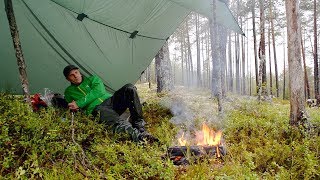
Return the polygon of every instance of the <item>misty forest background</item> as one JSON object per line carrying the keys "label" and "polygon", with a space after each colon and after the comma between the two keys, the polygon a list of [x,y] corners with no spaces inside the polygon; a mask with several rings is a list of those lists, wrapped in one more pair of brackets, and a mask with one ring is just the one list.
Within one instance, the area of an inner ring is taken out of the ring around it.
{"label": "misty forest background", "polygon": [[[287,55],[287,26],[285,2],[281,0],[269,0],[265,1],[253,0],[235,0],[231,1],[225,1],[229,6],[237,21],[245,34],[245,36],[235,33],[217,25],[217,35],[213,40],[217,42],[214,44],[217,52],[213,62],[212,51],[212,47],[210,33],[210,23],[207,18],[195,13],[190,14],[171,37],[152,63],[141,77],[140,82],[158,83],[159,91],[163,88],[170,89],[175,85],[180,85],[190,87],[200,87],[211,89],[216,82],[217,71],[221,71],[221,85],[223,97],[229,92],[241,95],[257,95],[259,75],[259,66],[261,65],[262,70],[260,75],[262,79],[262,84],[266,94],[285,99],[289,99],[289,79]],[[318,37],[319,33],[317,26],[320,6],[316,1],[300,1],[300,8],[299,12],[301,25],[301,56],[304,75],[304,84],[305,98],[315,98],[319,93]],[[265,55],[265,62],[261,61],[261,54]],[[164,81],[158,80],[165,77]],[[221,62],[216,62],[217,58]]]}

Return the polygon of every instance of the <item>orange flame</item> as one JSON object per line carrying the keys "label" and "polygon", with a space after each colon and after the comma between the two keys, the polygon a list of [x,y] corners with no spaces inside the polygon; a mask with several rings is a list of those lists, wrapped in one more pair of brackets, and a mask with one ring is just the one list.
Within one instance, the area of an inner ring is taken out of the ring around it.
{"label": "orange flame", "polygon": [[212,130],[205,124],[203,124],[202,127],[202,131],[196,133],[197,145],[204,145],[215,146],[220,144],[221,137],[223,132],[219,131],[216,133]]}
{"label": "orange flame", "polygon": [[[194,134],[196,134],[196,140],[195,144],[205,146],[215,146],[220,144],[222,133],[221,131],[216,132],[216,133],[212,130],[205,124],[203,124],[202,127],[202,131],[198,131]],[[186,140],[184,136],[184,132],[179,139],[178,137],[178,141],[180,145],[181,146],[185,146],[188,142],[188,144],[192,144]]]}
{"label": "orange flame", "polygon": [[187,142],[186,138],[185,140],[184,137],[184,132],[180,138],[178,138],[178,141],[181,146],[185,146]]}

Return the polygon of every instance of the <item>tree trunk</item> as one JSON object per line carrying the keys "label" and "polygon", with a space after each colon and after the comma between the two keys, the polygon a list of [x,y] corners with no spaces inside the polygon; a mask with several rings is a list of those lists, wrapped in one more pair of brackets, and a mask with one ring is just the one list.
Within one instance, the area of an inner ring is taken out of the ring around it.
{"label": "tree trunk", "polygon": [[265,24],[264,5],[264,1],[262,0],[259,1],[260,11],[260,33],[261,39],[260,37],[259,54],[260,63],[259,68],[259,89],[258,98],[259,102],[261,100],[261,96],[267,96],[266,85],[266,69],[265,44]]}
{"label": "tree trunk", "polygon": [[[220,46],[221,60],[221,83],[222,96],[223,98],[226,97],[227,86],[226,82],[227,84],[227,55],[226,53],[228,37],[228,31],[225,27],[221,26],[220,27],[220,38],[221,36],[219,43],[220,41]],[[223,0],[223,2],[225,2],[229,7],[229,0]]]}
{"label": "tree trunk", "polygon": [[183,47],[184,43],[182,37],[179,38],[181,38],[180,41],[180,48],[181,62],[181,66],[182,80],[182,85],[184,85],[185,80],[184,65],[184,45]]}
{"label": "tree trunk", "polygon": [[236,70],[236,90],[237,94],[240,94],[241,93],[240,88],[240,64],[239,49],[240,48],[239,45],[240,47],[239,40],[239,34],[234,35],[236,36],[235,39],[235,47],[236,67],[235,66]]}
{"label": "tree trunk", "polygon": [[211,60],[210,55],[210,27],[207,32],[206,30],[207,34],[207,39],[206,37],[207,42],[206,40],[207,44],[206,42],[207,47],[206,45],[207,53],[207,66],[208,64],[207,73],[207,80],[208,86],[206,87],[211,88],[211,75],[210,71],[211,73],[210,58]]}
{"label": "tree trunk", "polygon": [[13,9],[12,1],[10,0],[5,0],[5,8],[9,25],[13,43],[17,60],[19,71],[20,80],[21,80],[22,89],[26,102],[31,105],[30,95],[28,78],[27,77],[26,66],[22,50],[19,35],[18,28],[16,24],[16,21]]}
{"label": "tree trunk", "polygon": [[201,72],[200,57],[200,46],[199,31],[199,14],[197,14],[195,15],[196,21],[196,38],[197,54],[197,86],[200,87],[202,83],[201,82]]}
{"label": "tree trunk", "polygon": [[271,40],[270,36],[271,32],[270,31],[270,26],[268,29],[268,45],[269,61],[269,73],[270,77],[269,75],[270,79],[270,95],[273,95],[273,85],[272,81],[273,83],[272,78],[272,70],[271,55],[271,44],[270,40]]}
{"label": "tree trunk", "polygon": [[212,94],[218,101],[218,109],[221,114],[222,111],[222,104],[221,81],[221,62],[219,57],[217,48],[219,44],[218,39],[218,35],[217,33],[219,29],[218,25],[216,22],[216,0],[212,0],[213,4],[213,15],[212,13],[213,18],[214,19],[210,20],[210,31],[211,47],[212,65],[213,68],[212,73]]}
{"label": "tree trunk", "polygon": [[[245,45],[244,36],[241,37],[242,49],[242,94],[245,95],[246,93],[246,83],[245,85],[246,81],[245,81],[246,79],[246,75],[245,71],[246,67],[245,69],[246,64],[245,57]],[[240,17],[241,27],[242,25],[242,18]]]}
{"label": "tree trunk", "polygon": [[147,76],[148,86],[150,90],[151,88],[151,77],[150,68],[150,64],[147,69]]}
{"label": "tree trunk", "polygon": [[[236,90],[237,94],[240,94],[241,93],[240,86],[240,52],[239,48],[240,50],[240,45],[239,34],[236,34],[235,48],[236,64]],[[239,0],[237,0],[237,18],[236,16],[237,22],[239,22],[239,18],[240,8],[239,10],[240,5]]]}
{"label": "tree trunk", "polygon": [[219,43],[220,41],[220,47],[221,61],[221,83],[222,97],[226,97],[226,61],[227,61],[226,57],[226,53],[227,35],[227,29],[221,26],[220,27],[221,33],[221,37]]}
{"label": "tree trunk", "polygon": [[305,95],[307,98],[308,99],[312,98],[310,96],[310,86],[309,84],[307,71],[306,66],[306,60],[304,47],[302,37],[302,33],[300,32],[301,37],[300,41],[301,40],[302,57],[303,59],[304,73],[305,89]]}
{"label": "tree trunk", "polygon": [[256,85],[256,92],[258,92],[258,86],[259,82],[258,73],[258,68],[259,64],[258,63],[257,50],[256,46],[257,47],[256,33],[255,20],[255,0],[253,0],[252,5],[252,17],[253,31],[254,47],[254,55],[255,65],[255,69]]}
{"label": "tree trunk", "polygon": [[206,82],[205,77],[206,71],[205,58],[206,60],[205,53],[205,45],[204,41],[205,43],[205,39],[203,36],[202,38],[200,37],[201,46],[200,50],[201,48],[202,60],[202,66],[201,81],[202,81],[201,86],[204,87],[205,87],[205,80]]}
{"label": "tree trunk", "polygon": [[189,57],[187,45],[185,36],[183,39],[184,54],[185,68],[185,80],[186,80],[185,82],[188,87],[189,87],[190,78],[189,65],[189,59],[188,59]]}
{"label": "tree trunk", "polygon": [[[248,82],[249,86],[248,90],[249,92],[249,96],[252,96],[252,87],[251,78],[252,80],[251,74],[252,76],[251,71],[251,57],[249,60],[249,40],[250,39],[246,38],[247,50],[247,56],[246,54],[247,60],[247,68]],[[246,33],[248,36],[249,32],[249,24],[248,22],[250,21],[247,21],[247,33]]]}
{"label": "tree trunk", "polygon": [[319,94],[319,71],[318,62],[317,45],[317,15],[316,0],[314,0],[314,85],[315,93],[315,97],[316,99]]}
{"label": "tree trunk", "polygon": [[168,44],[167,41],[163,46],[158,53],[155,58],[157,82],[157,92],[159,93],[165,91],[169,91],[173,89],[172,77],[171,64],[169,57],[169,53]]}
{"label": "tree trunk", "polygon": [[219,48],[218,53],[220,54],[219,58],[220,56],[221,69],[220,67],[221,75],[221,89],[222,97],[225,97],[226,95],[226,61],[226,53],[227,37],[227,29],[225,27],[221,26],[219,26]]}
{"label": "tree trunk", "polygon": [[193,84],[193,65],[192,58],[191,45],[190,41],[189,30],[188,21],[186,21],[187,38],[188,56],[188,63],[189,67],[188,65],[189,77],[189,85]]}
{"label": "tree trunk", "polygon": [[286,48],[286,44],[284,43],[283,49],[284,55],[283,53],[284,57],[283,55],[284,59],[284,63],[283,72],[284,75],[283,76],[284,79],[283,80],[283,100],[287,99],[286,98],[285,94],[286,96],[286,73],[285,69],[286,63],[286,50],[285,52]]}
{"label": "tree trunk", "polygon": [[279,82],[278,73],[277,60],[276,49],[275,40],[276,42],[275,38],[274,25],[273,19],[274,17],[272,9],[273,6],[271,0],[269,0],[270,6],[269,5],[270,10],[270,14],[271,16],[270,20],[271,24],[271,30],[273,46],[274,63],[275,68],[275,72],[276,88],[276,96],[279,97]]}
{"label": "tree trunk", "polygon": [[232,92],[233,92],[233,69],[232,64],[233,66],[232,59],[232,49],[231,47],[232,43],[231,45],[232,41],[232,35],[230,31],[229,36],[228,48],[229,54],[229,61],[228,66],[229,70],[228,71],[229,75],[228,80],[229,78],[229,91]]}
{"label": "tree trunk", "polygon": [[298,11],[299,13],[299,7],[298,0],[286,0],[286,9],[287,25],[288,47],[288,58],[289,72],[290,106],[290,125],[297,126],[301,124],[304,125],[306,120],[305,115],[304,97],[303,74],[303,70],[301,64],[301,49],[300,44],[301,46],[300,37],[301,37],[300,32],[300,21]]}

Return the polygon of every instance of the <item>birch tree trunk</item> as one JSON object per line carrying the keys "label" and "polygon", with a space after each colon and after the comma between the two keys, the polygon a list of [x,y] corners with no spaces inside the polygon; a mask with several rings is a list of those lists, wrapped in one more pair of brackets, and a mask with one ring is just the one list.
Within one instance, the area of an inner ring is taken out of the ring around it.
{"label": "birch tree trunk", "polygon": [[304,123],[305,119],[304,91],[303,74],[303,70],[301,64],[301,47],[300,36],[301,38],[300,31],[300,21],[298,12],[299,12],[299,0],[285,0],[286,8],[287,25],[288,53],[289,77],[290,101],[290,119],[289,123],[293,126],[297,126],[301,124],[306,124]]}
{"label": "birch tree trunk", "polygon": [[27,76],[26,67],[26,66],[22,50],[19,35],[18,28],[16,24],[16,21],[13,9],[12,1],[10,0],[6,0],[5,3],[5,8],[9,25],[13,43],[17,60],[19,71],[20,80],[21,80],[22,89],[26,102],[31,105],[30,95],[29,88],[29,84]]}

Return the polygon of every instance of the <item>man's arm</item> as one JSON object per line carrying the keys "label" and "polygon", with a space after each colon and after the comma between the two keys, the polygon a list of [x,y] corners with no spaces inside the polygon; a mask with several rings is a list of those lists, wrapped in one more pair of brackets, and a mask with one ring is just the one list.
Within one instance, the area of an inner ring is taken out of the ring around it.
{"label": "man's arm", "polygon": [[73,100],[69,93],[68,94],[68,89],[66,89],[64,93],[64,97],[67,102],[69,103],[73,101]]}
{"label": "man's arm", "polygon": [[[95,100],[99,98],[105,94],[106,94],[106,91],[103,83],[101,79],[97,76],[93,76],[91,84],[91,91],[83,97],[80,99],[76,101],[76,103],[78,106],[78,107],[82,108],[86,106]],[[102,100],[101,101],[102,103]]]}

